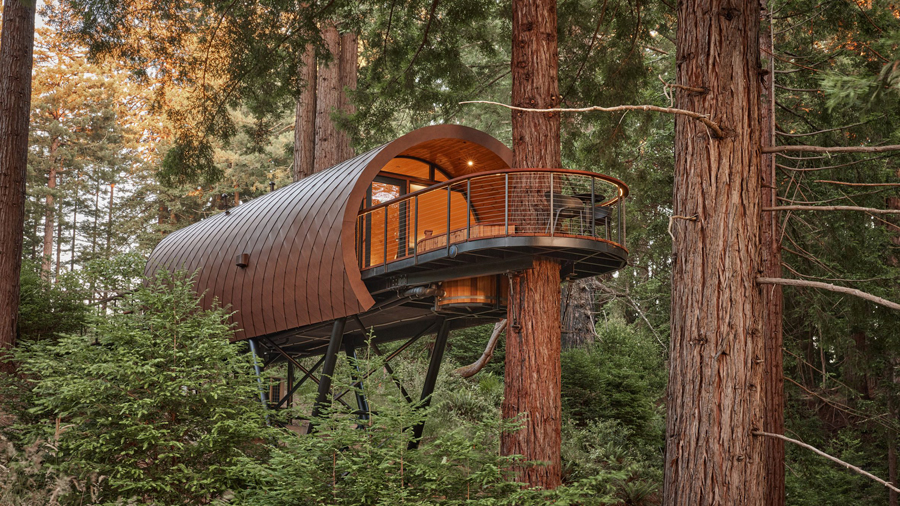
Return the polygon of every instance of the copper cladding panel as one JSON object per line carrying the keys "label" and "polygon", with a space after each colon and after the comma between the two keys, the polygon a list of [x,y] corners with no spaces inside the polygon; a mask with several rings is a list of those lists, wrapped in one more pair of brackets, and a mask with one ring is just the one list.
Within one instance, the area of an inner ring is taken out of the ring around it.
{"label": "copper cladding panel", "polygon": [[[233,320],[237,327],[236,339],[245,339],[296,328],[363,312],[375,303],[361,279],[355,251],[355,225],[357,213],[370,183],[382,168],[397,155],[414,156],[439,164],[455,177],[471,170],[508,167],[512,152],[498,141],[479,131],[455,125],[438,125],[417,130],[394,141],[273,192],[179,230],[165,237],[152,252],[144,273],[149,278],[160,268],[196,273],[197,291],[203,294],[202,307],[211,307],[214,300],[234,311]],[[247,267],[236,266],[236,257],[249,254]]]}

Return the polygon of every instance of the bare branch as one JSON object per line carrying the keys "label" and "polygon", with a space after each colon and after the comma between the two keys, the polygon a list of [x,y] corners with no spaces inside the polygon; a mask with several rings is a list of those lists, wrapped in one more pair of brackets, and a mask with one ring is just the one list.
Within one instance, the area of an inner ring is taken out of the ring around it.
{"label": "bare branch", "polygon": [[[893,153],[889,153],[884,155],[857,160],[843,164],[828,166],[805,168],[792,167],[779,164],[776,164],[777,166],[788,170],[804,172],[827,170],[832,169],[846,167],[848,166],[886,158],[894,156],[896,155]],[[826,158],[827,157],[815,157],[805,158],[791,157],[779,153],[778,155],[787,158],[804,161]]]}
{"label": "bare branch", "polygon": [[797,92],[801,92],[818,93],[824,91],[820,89],[795,88],[788,87],[776,83],[775,86],[777,88]]}
{"label": "bare branch", "polygon": [[762,211],[795,211],[799,210],[820,211],[859,211],[874,214],[900,214],[900,209],[881,209],[852,206],[814,206],[792,205],[784,205],[786,206],[768,207],[764,207]]}
{"label": "bare branch", "polygon": [[679,109],[649,105],[626,105],[610,107],[606,107],[594,106],[582,108],[559,108],[537,109],[519,107],[491,101],[475,100],[477,101],[463,101],[458,104],[482,104],[495,105],[518,111],[546,113],[583,112],[597,111],[602,112],[641,111],[645,111],[660,112],[679,115],[683,115],[699,121],[708,127],[716,138],[724,138],[724,133],[718,124],[710,120],[708,116],[695,112]]}
{"label": "bare branch", "polygon": [[839,131],[866,124],[875,120],[884,118],[884,116],[873,118],[865,121],[833,128],[821,130],[813,132],[807,133],[801,133],[797,134],[778,131],[777,134],[781,136],[788,137],[799,137],[812,136],[830,132]]}
{"label": "bare branch", "polygon": [[859,290],[846,287],[838,286],[832,284],[813,281],[778,278],[762,278],[757,278],[757,282],[761,284],[772,284],[818,288],[834,292],[852,295],[884,306],[896,310],[900,310],[900,304],[876,296]]}
{"label": "bare branch", "polygon": [[900,493],[900,489],[892,484],[877,477],[859,468],[830,455],[812,446],[802,442],[782,435],[755,430],[751,434],[758,436],[765,436],[779,439],[796,444],[832,461],[841,465],[846,468],[873,480],[896,492]]}
{"label": "bare branch", "polygon": [[481,357],[475,362],[471,364],[454,370],[453,373],[464,378],[469,378],[473,376],[485,367],[492,357],[495,348],[501,334],[505,329],[507,325],[507,319],[504,319],[496,324],[484,351]]}
{"label": "bare branch", "polygon": [[889,187],[900,186],[900,183],[856,183],[836,181],[826,180],[815,180],[814,183],[823,183],[840,185],[851,186],[874,187],[882,187],[887,186]]}
{"label": "bare branch", "polygon": [[875,153],[900,151],[900,145],[868,146],[845,146],[831,147],[800,145],[781,145],[781,146],[761,147],[763,153],[803,152],[826,153]]}

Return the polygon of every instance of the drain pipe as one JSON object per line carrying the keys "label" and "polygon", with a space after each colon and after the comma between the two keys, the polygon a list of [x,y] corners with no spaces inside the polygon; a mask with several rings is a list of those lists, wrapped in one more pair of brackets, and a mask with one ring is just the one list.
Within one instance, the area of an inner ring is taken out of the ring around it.
{"label": "drain pipe", "polygon": [[265,417],[266,419],[266,424],[269,425],[269,418],[267,404],[265,397],[263,383],[261,376],[261,369],[258,363],[258,356],[256,344],[256,339],[250,339],[249,344],[253,360],[253,365],[257,379],[260,399],[263,409],[266,413]]}

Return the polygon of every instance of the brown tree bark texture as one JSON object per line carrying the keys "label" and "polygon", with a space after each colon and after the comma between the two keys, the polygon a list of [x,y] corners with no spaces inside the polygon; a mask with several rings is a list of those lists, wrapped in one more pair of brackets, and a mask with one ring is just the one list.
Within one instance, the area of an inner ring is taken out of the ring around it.
{"label": "brown tree bark texture", "polygon": [[293,170],[293,180],[297,181],[314,173],[315,165],[316,111],[316,89],[317,73],[315,51],[314,46],[308,45],[302,57],[303,66],[300,70],[301,76],[305,84],[296,105],[294,137]]}
{"label": "brown tree bark texture", "polygon": [[[559,265],[551,259],[536,258],[533,268],[513,276],[509,302],[503,416],[509,419],[526,412],[528,418],[522,429],[501,436],[501,452],[506,455],[521,454],[526,460],[546,462],[546,466],[534,466],[519,470],[517,479],[532,486],[555,489],[560,483],[561,382],[560,377],[560,288]],[[535,108],[554,107],[558,105],[558,57],[556,0],[515,0],[513,4],[512,99],[514,105]],[[514,152],[514,168],[560,167],[560,126],[558,113],[512,112],[512,132]],[[548,178],[537,176],[531,182],[531,194],[542,201]],[[524,180],[518,183],[527,189],[530,181]]]}
{"label": "brown tree bark texture", "polygon": [[[783,345],[783,293],[780,285],[759,285],[761,300],[763,306],[762,335],[764,346],[764,377],[763,388],[765,400],[764,432],[784,434],[784,396]],[[768,506],[785,506],[785,456],[784,441],[774,438],[765,438],[764,451],[766,494],[764,503]],[[782,269],[781,240],[778,217],[773,213],[765,213],[760,217],[761,269],[765,277],[780,278]],[[766,57],[768,64],[761,73],[760,132],[762,146],[775,146],[775,130],[774,59]],[[775,154],[763,154],[760,161],[761,207],[777,206],[777,185],[775,159]],[[767,7],[767,0],[760,0],[761,22],[759,39],[760,55],[774,55],[772,35],[771,15]]]}
{"label": "brown tree bark texture", "polygon": [[334,123],[331,119],[331,114],[340,108],[341,95],[340,72],[340,36],[334,24],[328,22],[322,31],[322,37],[326,48],[332,59],[326,64],[320,64],[317,73],[316,124],[314,172],[318,172],[342,161],[340,156],[338,132]]}
{"label": "brown tree bark texture", "polygon": [[[0,354],[15,345],[17,325],[24,218],[25,180],[27,158],[33,55],[35,10],[19,0],[4,0],[2,33],[0,37]],[[10,363],[0,362],[0,371],[14,371],[14,365]]]}
{"label": "brown tree bark texture", "polygon": [[679,220],[674,228],[670,357],[664,495],[667,506],[762,505],[765,499],[765,441],[751,434],[763,427],[764,395],[762,391],[765,352],[762,345],[760,292],[754,281],[760,267],[760,108],[758,42],[760,9],[758,1],[684,0],[678,3],[677,84],[710,90],[705,95],[679,93],[677,107],[705,114],[724,128],[725,138],[715,140],[702,123],[676,116],[674,215],[697,216],[699,221]]}
{"label": "brown tree bark texture", "polygon": [[[340,112],[347,114],[353,114],[355,109],[347,92],[349,90],[356,90],[358,77],[358,36],[354,31],[341,34],[341,44],[339,64],[339,69],[341,89],[340,94]],[[351,144],[351,137],[344,130],[337,130],[338,135],[341,161],[352,158],[355,154]]]}

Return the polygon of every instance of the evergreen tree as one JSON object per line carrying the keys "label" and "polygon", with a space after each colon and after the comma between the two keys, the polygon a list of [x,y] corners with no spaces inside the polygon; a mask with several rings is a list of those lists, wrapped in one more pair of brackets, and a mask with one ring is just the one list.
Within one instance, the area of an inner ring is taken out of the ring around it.
{"label": "evergreen tree", "polygon": [[[92,322],[92,329],[85,334],[65,337],[56,342],[29,343],[16,356],[30,385],[31,409],[23,418],[37,422],[24,428],[34,437],[54,440],[55,460],[61,472],[93,484],[96,489],[94,503],[111,503],[124,498],[152,504],[206,504],[241,484],[240,474],[234,471],[240,460],[263,453],[262,442],[270,436],[258,398],[256,380],[249,357],[229,341],[232,337],[224,309],[201,310],[191,283],[169,275],[145,286],[138,286],[124,307]],[[70,497],[71,504],[79,504],[80,497]]]}

